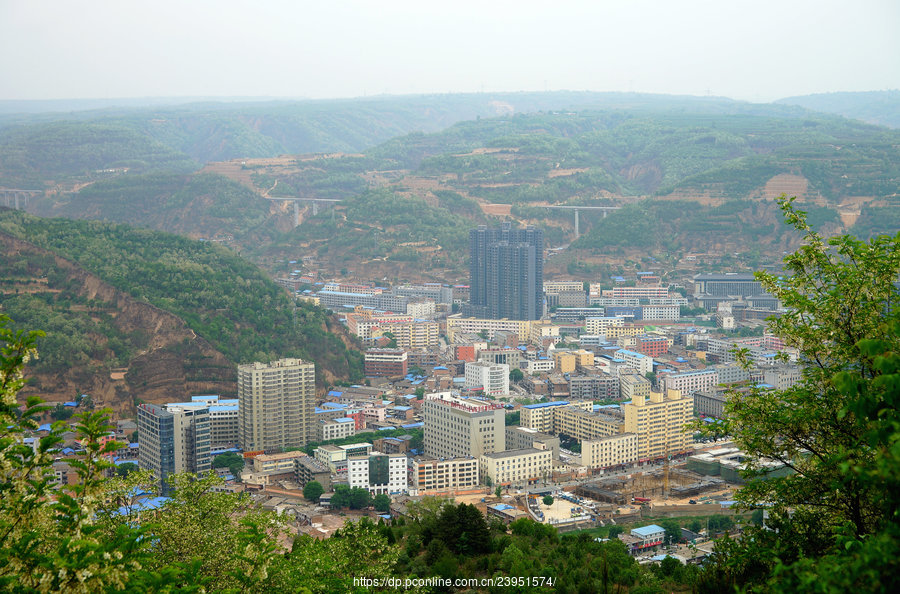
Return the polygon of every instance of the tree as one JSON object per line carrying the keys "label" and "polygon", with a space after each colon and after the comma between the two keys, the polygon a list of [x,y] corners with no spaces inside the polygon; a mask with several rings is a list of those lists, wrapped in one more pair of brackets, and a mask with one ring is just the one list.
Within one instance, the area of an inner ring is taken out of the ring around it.
{"label": "tree", "polygon": [[509,374],[509,381],[518,383],[524,379],[524,375],[523,371],[519,368],[513,368]]}
{"label": "tree", "polygon": [[373,500],[373,504],[377,512],[385,513],[390,511],[391,499],[387,494],[382,493],[375,496]]}
{"label": "tree", "polygon": [[244,457],[235,452],[228,452],[214,457],[212,464],[213,468],[218,468],[227,467],[232,476],[239,477],[241,471],[244,467],[245,463]]}
{"label": "tree", "polygon": [[552,505],[554,501],[553,497],[549,495],[545,495],[542,500],[543,504],[547,506],[548,506]]}
{"label": "tree", "polygon": [[[804,364],[802,382],[784,391],[753,389],[743,397],[730,399],[726,407],[726,430],[750,456],[749,483],[736,496],[745,506],[770,505],[769,531],[750,525],[740,542],[726,542],[711,567],[734,582],[767,582],[767,588],[777,591],[807,590],[814,585],[817,591],[847,591],[856,589],[892,591],[900,587],[900,525],[900,415],[896,412],[900,397],[900,297],[895,283],[900,273],[900,235],[875,237],[866,243],[844,235],[825,241],[810,229],[803,212],[793,208],[793,199],[779,200],[787,221],[804,235],[804,245],[785,259],[785,276],[756,273],[764,288],[779,298],[789,312],[769,323],[770,330],[789,346],[797,349]],[[766,458],[780,462],[791,472],[786,476],[768,476],[766,465],[755,462]],[[867,575],[885,576],[875,585]]]}
{"label": "tree", "polygon": [[617,538],[619,534],[624,533],[624,528],[618,525],[614,525],[609,528],[608,538],[613,539]]}
{"label": "tree", "polygon": [[502,493],[502,486],[498,484],[495,489],[494,491],[494,495],[498,498],[500,498]]}
{"label": "tree", "polygon": [[128,476],[132,472],[140,470],[137,464],[131,462],[127,462],[116,467],[116,474],[124,478]]}
{"label": "tree", "polygon": [[318,502],[319,499],[324,492],[324,487],[317,481],[310,481],[304,486],[303,491],[304,498],[313,502]]}

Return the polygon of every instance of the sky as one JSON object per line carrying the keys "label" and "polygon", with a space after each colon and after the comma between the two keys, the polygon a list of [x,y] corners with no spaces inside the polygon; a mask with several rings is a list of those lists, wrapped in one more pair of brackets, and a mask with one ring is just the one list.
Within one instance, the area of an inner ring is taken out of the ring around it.
{"label": "sky", "polygon": [[721,96],[757,102],[810,93],[899,89],[900,77],[900,3],[896,0],[710,0],[476,1],[212,0],[0,0],[0,100],[157,97],[250,97],[327,98],[438,93],[564,90],[615,91]]}

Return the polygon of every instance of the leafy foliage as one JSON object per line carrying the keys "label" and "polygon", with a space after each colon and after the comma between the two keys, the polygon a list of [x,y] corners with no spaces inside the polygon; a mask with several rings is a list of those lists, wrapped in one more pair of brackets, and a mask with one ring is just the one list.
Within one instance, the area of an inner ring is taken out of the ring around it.
{"label": "leafy foliage", "polygon": [[[790,309],[769,327],[789,345],[798,348],[806,363],[801,383],[784,391],[754,390],[742,398],[731,399],[727,407],[727,429],[751,456],[750,477],[757,477],[736,495],[748,505],[771,505],[768,529],[750,527],[741,542],[725,543],[709,575],[718,575],[724,583],[763,584],[770,590],[836,592],[854,589],[893,591],[897,586],[897,537],[900,532],[900,503],[897,480],[900,464],[898,402],[900,395],[900,322],[896,305],[900,296],[896,283],[900,269],[900,235],[875,237],[868,244],[846,235],[825,241],[809,227],[803,213],[795,208],[791,199],[781,202],[788,222],[805,234],[805,245],[784,259],[790,275],[782,277],[759,273],[760,282]],[[786,476],[767,476],[766,468],[754,460],[759,456],[780,462],[794,472]]]}

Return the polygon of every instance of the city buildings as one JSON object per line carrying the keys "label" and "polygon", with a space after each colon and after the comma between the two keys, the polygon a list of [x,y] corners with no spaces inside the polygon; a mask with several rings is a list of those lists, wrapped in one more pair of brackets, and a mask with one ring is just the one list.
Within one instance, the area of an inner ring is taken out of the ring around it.
{"label": "city buildings", "polygon": [[401,377],[406,375],[408,371],[408,353],[402,349],[371,348],[366,350],[364,362],[365,375],[372,377]]}
{"label": "city buildings", "polygon": [[199,408],[190,408],[171,412],[159,406],[151,404],[142,404],[137,407],[138,411],[138,435],[140,468],[152,471],[164,495],[169,493],[171,488],[167,480],[171,474],[186,472],[200,474],[205,474],[211,470],[209,409],[205,407]]}
{"label": "city buildings", "polygon": [[531,448],[551,451],[554,459],[558,459],[560,451],[560,438],[525,427],[512,425],[506,427],[506,447],[510,450]]}
{"label": "city buildings", "polygon": [[552,468],[552,455],[551,451],[530,448],[483,454],[480,459],[481,482],[486,483],[489,478],[493,485],[527,485],[536,484],[539,480],[549,478]]}
{"label": "city buildings", "polygon": [[649,398],[635,395],[631,402],[623,405],[625,417],[623,431],[638,434],[638,455],[640,460],[654,459],[688,450],[692,441],[692,433],[684,428],[693,418],[693,399],[683,397],[681,393],[675,390],[670,390],[664,393],[651,392]]}
{"label": "city buildings", "polygon": [[543,311],[543,230],[530,226],[524,229],[513,229],[510,223],[503,223],[500,228],[488,228],[482,225],[470,232],[470,310],[473,315],[496,319],[536,320],[542,318]]}
{"label": "city buildings", "polygon": [[465,363],[465,387],[468,389],[481,388],[484,394],[490,396],[504,396],[509,394],[509,365],[503,364],[496,364],[483,361]]}
{"label": "city buildings", "polygon": [[475,488],[480,484],[479,467],[479,459],[472,457],[459,457],[444,459],[440,459],[425,457],[417,457],[409,459],[409,486],[419,494],[454,491]]}
{"label": "city buildings", "polygon": [[424,443],[425,455],[436,458],[451,458],[469,456],[479,458],[482,454],[505,450],[505,410],[501,407],[477,398],[463,398],[447,392],[440,392],[426,395],[423,406],[424,420]]}
{"label": "city buildings", "polygon": [[706,391],[715,389],[719,383],[719,374],[717,370],[713,369],[670,374],[666,376],[663,381],[664,387],[669,390],[677,390],[686,395],[690,395],[695,392],[703,390]]}
{"label": "city buildings", "polygon": [[215,449],[227,448],[236,446],[239,441],[239,399],[221,399],[216,394],[206,396],[192,396],[190,402],[174,403],[165,404],[167,410],[171,412],[179,412],[190,409],[208,408],[210,424],[210,448]]}
{"label": "city buildings", "polygon": [[374,495],[381,494],[393,494],[406,493],[408,489],[408,481],[407,458],[406,454],[386,454],[374,452],[369,455],[348,457],[347,462],[349,486],[367,489]]}
{"label": "city buildings", "polygon": [[630,465],[638,462],[638,436],[634,433],[621,433],[599,438],[582,440],[581,445],[580,464],[590,469],[597,469],[608,468],[623,465]]}
{"label": "city buildings", "polygon": [[315,363],[287,358],[267,364],[258,362],[238,366],[238,384],[240,444],[245,452],[259,451],[280,452],[290,448],[299,447],[316,439],[316,428],[313,422],[315,403]]}

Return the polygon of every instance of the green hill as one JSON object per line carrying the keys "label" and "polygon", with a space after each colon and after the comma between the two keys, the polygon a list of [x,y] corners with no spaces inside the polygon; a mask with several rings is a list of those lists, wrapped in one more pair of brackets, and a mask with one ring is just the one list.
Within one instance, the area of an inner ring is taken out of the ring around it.
{"label": "green hill", "polygon": [[291,356],[315,361],[320,382],[361,378],[363,357],[338,335],[340,325],[325,314],[324,310],[305,304],[295,308],[285,292],[274,284],[262,271],[227,249],[212,242],[200,242],[170,234],[96,221],[72,221],[64,219],[41,219],[17,211],[1,210],[0,231],[29,242],[76,262],[86,270],[135,299],[149,303],[180,318],[195,332],[235,364]]}
{"label": "green hill", "polygon": [[855,92],[840,92],[791,97],[778,100],[778,104],[798,106],[807,109],[827,113],[837,114],[846,117],[893,128],[900,128],[900,91],[895,90],[887,91]]}
{"label": "green hill", "polygon": [[197,167],[188,156],[133,129],[108,123],[65,121],[0,129],[0,185],[8,187],[41,189],[48,183],[70,178],[95,179],[109,175],[113,169],[139,173],[153,171],[187,172]]}
{"label": "green hill", "polygon": [[95,219],[157,229],[197,238],[214,238],[232,240],[241,245],[251,245],[273,241],[279,233],[269,202],[247,187],[221,175],[210,173],[184,174],[160,172],[141,175],[124,175],[95,182],[76,193],[35,200],[29,210],[41,216],[60,216],[73,219]]}

